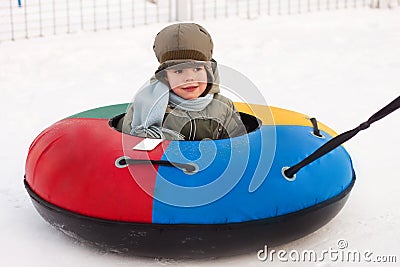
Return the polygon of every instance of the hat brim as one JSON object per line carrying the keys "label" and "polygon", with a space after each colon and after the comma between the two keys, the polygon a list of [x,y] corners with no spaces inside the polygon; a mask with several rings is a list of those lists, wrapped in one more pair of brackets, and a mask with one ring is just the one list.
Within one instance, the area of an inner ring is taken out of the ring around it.
{"label": "hat brim", "polygon": [[157,72],[164,70],[168,70],[172,69],[176,70],[177,69],[191,68],[201,66],[207,66],[211,67],[211,64],[213,64],[209,61],[205,61],[189,60],[184,59],[182,60],[172,60],[166,61],[159,66],[157,70]]}

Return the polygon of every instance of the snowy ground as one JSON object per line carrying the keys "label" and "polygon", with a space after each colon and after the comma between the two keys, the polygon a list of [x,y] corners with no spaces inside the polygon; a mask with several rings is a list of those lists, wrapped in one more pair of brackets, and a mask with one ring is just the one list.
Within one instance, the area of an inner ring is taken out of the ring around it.
{"label": "snowy ground", "polygon": [[[34,209],[23,186],[24,165],[29,145],[42,130],[61,118],[90,108],[129,101],[138,87],[151,75],[158,65],[152,51],[153,36],[165,25],[160,24],[128,30],[58,36],[13,42],[0,43],[0,109],[4,123],[1,136],[0,225],[1,246],[0,255],[2,266],[140,266],[163,265],[198,266],[213,264],[217,266],[264,266],[272,263],[259,261],[255,253],[229,258],[191,261],[124,257],[96,250],[70,240],[43,221]],[[400,94],[400,8],[392,10],[346,10],[298,15],[266,17],[252,20],[233,19],[201,22],[214,36],[216,60],[243,73],[258,86],[269,104],[295,110],[316,117],[339,132],[353,128]],[[353,159],[358,179],[346,206],[333,221],[311,235],[275,249],[294,250],[315,250],[319,252],[330,248],[337,249],[337,240],[346,239],[349,250],[372,251],[372,259],[379,255],[394,255],[400,263],[400,201],[398,190],[400,185],[399,162],[399,146],[400,110],[379,122],[347,143],[346,147]],[[309,266],[330,266],[337,264],[328,259],[324,262],[303,264]],[[273,265],[284,265],[275,259]],[[350,263],[340,263],[345,267]]]}

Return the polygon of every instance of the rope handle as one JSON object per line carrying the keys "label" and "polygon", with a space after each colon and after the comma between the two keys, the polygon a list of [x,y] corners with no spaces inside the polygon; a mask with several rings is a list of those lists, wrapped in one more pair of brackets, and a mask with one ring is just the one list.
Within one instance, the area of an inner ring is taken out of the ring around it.
{"label": "rope handle", "polygon": [[147,164],[165,166],[174,167],[180,169],[187,174],[194,174],[198,172],[198,167],[196,164],[192,163],[183,163],[173,162],[166,160],[162,160],[140,159],[133,159],[129,157],[125,156],[124,156],[117,158],[115,162],[116,167],[120,168],[124,168],[128,166],[128,165]]}

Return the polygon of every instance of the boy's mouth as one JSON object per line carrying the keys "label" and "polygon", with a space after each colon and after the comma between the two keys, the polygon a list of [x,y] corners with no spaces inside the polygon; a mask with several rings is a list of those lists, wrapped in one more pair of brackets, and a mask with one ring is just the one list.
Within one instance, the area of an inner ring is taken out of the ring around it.
{"label": "boy's mouth", "polygon": [[195,85],[191,86],[187,86],[182,88],[184,90],[188,92],[190,92],[195,90],[199,87],[197,86],[193,86]]}

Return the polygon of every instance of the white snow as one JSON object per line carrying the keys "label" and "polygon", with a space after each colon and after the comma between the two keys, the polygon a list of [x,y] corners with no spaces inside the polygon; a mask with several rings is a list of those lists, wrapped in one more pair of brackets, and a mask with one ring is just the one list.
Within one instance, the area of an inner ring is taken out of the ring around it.
{"label": "white snow", "polygon": [[[1,240],[0,259],[2,266],[143,266],[162,265],[199,266],[213,264],[217,266],[265,266],[272,263],[259,261],[255,253],[227,258],[191,261],[129,257],[124,257],[100,251],[75,242],[43,221],[33,207],[23,185],[24,165],[30,143],[43,129],[64,117],[91,108],[130,101],[135,92],[156,69],[157,63],[152,51],[153,37],[167,24],[157,24],[132,29],[93,33],[82,33],[0,43],[0,108],[3,124],[1,128],[0,231]],[[236,19],[198,21],[209,30],[214,39],[216,60],[243,73],[257,85],[269,104],[295,110],[315,117],[340,133],[355,127],[392,100],[400,95],[400,8],[389,10],[354,9],[297,15],[264,17],[250,20]],[[328,224],[309,236],[275,249],[298,250],[312,249],[319,251],[336,248],[338,239],[346,239],[351,250],[370,251],[375,255],[395,255],[400,263],[400,201],[399,140],[400,110],[373,125],[345,145],[353,160],[358,179],[347,204],[337,217]],[[328,260],[321,263],[307,262],[304,266],[330,266],[338,264]],[[276,260],[273,265],[284,265]],[[345,262],[338,265],[349,266]]]}

